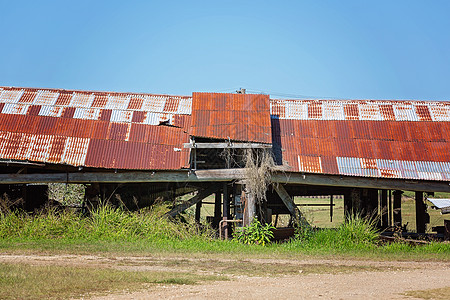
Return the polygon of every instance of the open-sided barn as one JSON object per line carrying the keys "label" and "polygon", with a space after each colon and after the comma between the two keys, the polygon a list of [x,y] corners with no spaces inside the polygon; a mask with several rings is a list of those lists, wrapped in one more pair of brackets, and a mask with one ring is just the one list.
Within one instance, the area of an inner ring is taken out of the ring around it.
{"label": "open-sided barn", "polygon": [[[442,101],[330,100],[292,100],[270,99],[269,95],[237,93],[194,93],[190,96],[177,96],[129,93],[74,91],[47,89],[0,87],[0,182],[5,192],[12,185],[57,182],[95,184],[99,194],[103,188],[116,184],[146,183],[148,187],[147,192],[172,197],[198,189],[198,194],[172,211],[173,215],[201,201],[204,197],[216,192],[215,226],[222,219],[237,218],[249,222],[257,212],[266,218],[272,213],[289,213],[297,218],[299,213],[291,197],[301,195],[344,195],[346,211],[365,214],[394,209],[393,219],[381,218],[383,226],[402,225],[399,198],[403,190],[416,191],[417,232],[424,232],[427,220],[422,192],[450,192],[450,104]],[[274,191],[268,190],[266,204],[258,203],[248,187],[249,171],[240,159],[245,151],[263,151],[272,150],[275,163],[270,169],[270,182],[274,184]]]}

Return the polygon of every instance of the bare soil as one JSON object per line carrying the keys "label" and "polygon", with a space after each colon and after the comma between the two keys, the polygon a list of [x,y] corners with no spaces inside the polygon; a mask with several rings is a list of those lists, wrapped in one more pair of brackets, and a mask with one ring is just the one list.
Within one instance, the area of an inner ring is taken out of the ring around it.
{"label": "bare soil", "polygon": [[[430,262],[342,260],[311,259],[299,260],[252,259],[240,260],[213,258],[192,258],[155,256],[123,257],[85,255],[26,255],[0,254],[0,262],[19,263],[38,265],[62,265],[117,268],[132,271],[142,271],[146,270],[180,272],[191,272],[199,274],[212,274],[224,276],[228,280],[201,283],[194,285],[151,285],[140,291],[112,292],[106,295],[91,296],[91,299],[208,299],[214,298],[235,299],[396,299],[418,299],[405,295],[406,292],[439,289],[450,289],[450,263]],[[450,295],[444,295],[439,299],[450,299]]]}

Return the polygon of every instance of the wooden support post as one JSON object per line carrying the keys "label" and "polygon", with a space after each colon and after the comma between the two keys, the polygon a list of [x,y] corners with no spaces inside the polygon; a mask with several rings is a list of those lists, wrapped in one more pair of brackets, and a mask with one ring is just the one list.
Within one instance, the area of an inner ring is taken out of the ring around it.
{"label": "wooden support post", "polygon": [[381,226],[384,228],[388,227],[388,222],[389,220],[388,215],[389,217],[388,200],[388,191],[386,190],[381,190],[380,212],[381,214]]}
{"label": "wooden support post", "polygon": [[198,223],[200,223],[201,210],[202,204],[202,200],[200,200],[200,201],[196,203],[195,217],[195,221]]}
{"label": "wooden support post", "polygon": [[401,196],[403,193],[403,192],[399,190],[395,190],[393,193],[393,225],[401,227],[402,225],[401,205]]}
{"label": "wooden support post", "polygon": [[333,222],[333,195],[330,195],[330,222]]}
{"label": "wooden support post", "polygon": [[361,204],[362,193],[362,189],[358,188],[353,188],[351,192],[352,210],[352,215],[353,217],[360,216],[361,214],[361,210],[362,202]]}
{"label": "wooden support post", "polygon": [[368,198],[366,208],[366,213],[369,218],[374,219],[377,217],[378,199],[378,190],[376,189],[369,189],[368,192]]}
{"label": "wooden support post", "polygon": [[[243,199],[242,194],[244,193],[243,189],[243,185],[239,184],[234,184],[233,192],[234,194],[233,198],[234,210],[234,218],[238,220],[243,220],[244,218],[244,212],[245,212]],[[235,225],[239,226],[243,226],[243,222],[242,223],[238,223]]]}
{"label": "wooden support post", "polygon": [[353,207],[352,209],[352,204],[351,189],[344,194],[344,220],[349,220],[352,215]]}
{"label": "wooden support post", "polygon": [[415,192],[415,198],[416,218],[416,229],[417,233],[425,233],[426,229],[425,218],[425,209],[426,207],[423,198],[423,192]]}
{"label": "wooden support post", "polygon": [[211,186],[205,189],[206,190],[199,191],[197,195],[186,201],[178,205],[166,214],[168,216],[174,217],[176,215],[182,212],[188,208],[202,200],[211,194],[219,189],[219,187],[215,185],[211,185]]}
{"label": "wooden support post", "polygon": [[215,195],[214,214],[213,228],[218,228],[221,217],[221,203],[222,199],[221,194],[220,192],[216,192]]}
{"label": "wooden support post", "polygon": [[246,194],[247,200],[247,216],[246,220],[248,223],[247,225],[251,224],[253,220],[256,215],[256,200],[254,194],[250,191]]}
{"label": "wooden support post", "polygon": [[[223,220],[226,221],[228,219],[229,215],[229,208],[228,201],[229,203],[228,184],[224,182],[223,187]],[[225,221],[224,223],[223,228],[224,234],[222,235],[226,238],[224,239],[228,239],[228,225]]]}
{"label": "wooden support post", "polygon": [[392,197],[392,192],[390,189],[388,192],[388,225],[389,227],[393,226],[393,215],[392,210],[393,212]]}
{"label": "wooden support post", "polygon": [[274,186],[275,190],[289,211],[291,215],[295,222],[300,222],[300,225],[309,227],[310,225],[301,213],[295,204],[295,203],[283,186],[280,184],[276,184],[272,186]]}

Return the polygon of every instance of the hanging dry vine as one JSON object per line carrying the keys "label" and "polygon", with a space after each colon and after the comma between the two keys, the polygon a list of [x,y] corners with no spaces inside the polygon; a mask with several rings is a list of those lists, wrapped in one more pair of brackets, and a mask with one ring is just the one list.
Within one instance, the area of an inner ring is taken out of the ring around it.
{"label": "hanging dry vine", "polygon": [[266,200],[266,193],[271,182],[271,174],[275,164],[271,150],[267,149],[246,149],[243,156],[243,160],[245,165],[246,180],[246,184],[248,188],[255,196],[256,200],[260,203]]}

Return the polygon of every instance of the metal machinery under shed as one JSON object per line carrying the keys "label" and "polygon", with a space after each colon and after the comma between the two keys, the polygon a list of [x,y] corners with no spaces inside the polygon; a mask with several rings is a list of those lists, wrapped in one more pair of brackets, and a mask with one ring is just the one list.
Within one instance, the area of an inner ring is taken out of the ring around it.
{"label": "metal machinery under shed", "polygon": [[[66,183],[78,183],[89,184],[88,195],[92,196],[118,191],[136,193],[143,206],[156,197],[171,198],[197,191],[191,199],[174,208],[170,213],[174,215],[195,204],[198,212],[203,198],[215,193],[215,212],[210,221],[217,227],[221,222],[227,230],[228,219],[237,218],[248,224],[256,214],[269,221],[271,214],[290,214],[297,219],[301,214],[293,200],[293,196],[332,195],[344,195],[346,215],[356,214],[369,215],[376,211],[393,211],[380,217],[380,226],[402,226],[401,211],[401,191],[416,191],[416,232],[425,233],[427,218],[424,192],[450,192],[450,103],[435,101],[321,100],[290,100],[270,99],[268,95],[207,93],[192,93],[193,97],[145,94],[0,87],[0,177],[1,191],[24,197],[30,210],[43,201],[26,192],[30,189],[40,189],[29,184]],[[249,169],[238,159],[247,151],[273,153],[275,165],[271,168],[270,177],[272,184],[266,195],[267,201],[258,205],[253,192],[248,189]],[[222,153],[231,153],[232,163]]]}

